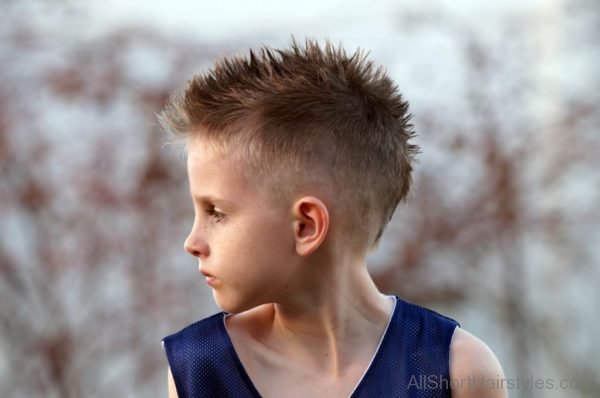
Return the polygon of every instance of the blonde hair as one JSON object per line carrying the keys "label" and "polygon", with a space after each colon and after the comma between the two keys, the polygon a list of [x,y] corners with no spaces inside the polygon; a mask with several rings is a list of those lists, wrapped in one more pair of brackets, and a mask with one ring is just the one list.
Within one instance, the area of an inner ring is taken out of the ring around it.
{"label": "blonde hair", "polygon": [[340,47],[334,47],[329,41],[321,48],[316,41],[307,40],[303,46],[293,40],[289,49],[274,49],[264,47],[245,56],[236,56],[219,60],[211,70],[193,77],[183,92],[173,93],[158,119],[165,130],[179,137],[201,136],[244,162],[243,172],[247,178],[265,183],[271,189],[283,196],[308,190],[316,190],[324,194],[334,210],[332,220],[353,242],[366,248],[374,248],[399,202],[405,199],[411,184],[412,163],[420,148],[408,142],[415,134],[409,121],[408,105],[382,67],[376,67],[359,49],[350,56]]}

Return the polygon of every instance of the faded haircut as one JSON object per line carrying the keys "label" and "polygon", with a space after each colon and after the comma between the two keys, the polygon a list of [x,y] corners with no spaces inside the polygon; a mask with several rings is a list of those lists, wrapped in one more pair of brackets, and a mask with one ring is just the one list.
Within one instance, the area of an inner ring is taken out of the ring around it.
{"label": "faded haircut", "polygon": [[382,67],[376,65],[359,49],[349,56],[346,51],[327,42],[322,47],[315,41],[307,40],[303,45],[292,39],[291,47],[283,49],[260,48],[245,55],[219,59],[211,70],[193,77],[182,92],[173,93],[158,118],[164,129],[177,137],[187,138],[200,136],[244,164],[240,169],[246,178],[275,192],[278,198],[301,194],[321,195],[330,210],[331,225],[354,244],[369,250],[375,247],[399,202],[405,199],[410,187],[412,166],[419,147],[408,142],[414,135],[407,103]]}

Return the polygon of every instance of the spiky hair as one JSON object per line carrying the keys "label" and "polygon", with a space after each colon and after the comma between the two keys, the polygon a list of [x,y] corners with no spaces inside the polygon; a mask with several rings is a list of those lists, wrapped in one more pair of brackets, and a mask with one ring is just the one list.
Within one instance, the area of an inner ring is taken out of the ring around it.
{"label": "spiky hair", "polygon": [[220,59],[211,70],[192,78],[183,92],[173,94],[158,119],[166,130],[178,136],[201,136],[246,161],[245,171],[249,178],[267,181],[270,188],[283,192],[300,191],[305,187],[322,190],[323,194],[332,205],[339,225],[368,248],[375,245],[399,202],[405,198],[409,190],[414,159],[419,150],[418,146],[408,142],[414,135],[408,111],[408,105],[382,67],[378,67],[359,49],[349,56],[341,46],[336,47],[329,42],[322,46],[308,39],[303,46],[294,40],[288,49],[275,49],[263,47],[246,55]]}

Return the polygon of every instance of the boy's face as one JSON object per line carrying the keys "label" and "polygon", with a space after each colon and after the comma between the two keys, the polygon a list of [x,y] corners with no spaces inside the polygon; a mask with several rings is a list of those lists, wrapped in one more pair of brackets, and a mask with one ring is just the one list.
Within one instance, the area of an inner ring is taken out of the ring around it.
{"label": "boy's face", "polygon": [[291,283],[297,263],[292,222],[291,204],[274,205],[266,192],[259,187],[253,186],[237,172],[228,156],[214,149],[200,138],[190,138],[188,144],[188,169],[190,188],[195,210],[195,221],[191,232],[185,242],[186,251],[198,258],[200,271],[207,276],[207,283],[212,287],[215,300],[224,311],[235,313],[266,303],[276,301]]}

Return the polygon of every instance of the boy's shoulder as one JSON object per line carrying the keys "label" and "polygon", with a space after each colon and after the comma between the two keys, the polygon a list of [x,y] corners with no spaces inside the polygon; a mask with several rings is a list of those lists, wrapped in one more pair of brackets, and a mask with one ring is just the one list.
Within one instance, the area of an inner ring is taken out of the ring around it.
{"label": "boy's shoulder", "polygon": [[434,319],[440,322],[460,327],[460,323],[454,319],[439,312],[430,308],[411,302],[400,297],[396,296],[398,304],[404,313],[402,317],[406,321],[415,321],[417,317],[424,320],[429,319]]}
{"label": "boy's shoulder", "polygon": [[182,329],[167,336],[163,339],[163,343],[165,341],[174,340],[186,336],[194,335],[198,333],[214,332],[218,328],[219,324],[223,323],[223,320],[227,313],[222,312],[218,312],[213,314],[192,323],[182,328]]}
{"label": "boy's shoulder", "polygon": [[179,397],[208,396],[212,397],[229,396],[239,396],[258,397],[249,379],[244,377],[243,368],[236,355],[225,328],[225,321],[226,313],[220,312],[198,321],[163,339],[163,345],[167,358],[173,383]]}
{"label": "boy's shoulder", "polygon": [[[217,340],[227,342],[227,329],[225,326],[225,317],[228,315],[224,312],[219,312],[199,320],[168,336],[163,339],[163,347],[172,346],[177,347],[192,341],[212,341]],[[431,327],[431,321],[441,322],[451,326],[460,326],[459,322],[430,308],[414,303],[395,295],[397,302],[396,311],[400,313],[393,317],[396,321],[406,324],[420,324],[427,323]],[[235,323],[237,328],[247,328],[252,323],[247,319],[252,311],[247,311],[247,314],[239,314],[235,317],[238,322]],[[255,311],[256,317],[264,317],[263,311]]]}
{"label": "boy's shoulder", "polygon": [[193,323],[174,333],[163,338],[162,343],[169,359],[178,359],[184,357],[188,358],[191,352],[195,357],[208,356],[214,355],[216,350],[227,348],[224,332],[224,325],[223,325],[225,314],[224,312],[219,312]]}

